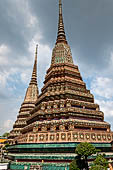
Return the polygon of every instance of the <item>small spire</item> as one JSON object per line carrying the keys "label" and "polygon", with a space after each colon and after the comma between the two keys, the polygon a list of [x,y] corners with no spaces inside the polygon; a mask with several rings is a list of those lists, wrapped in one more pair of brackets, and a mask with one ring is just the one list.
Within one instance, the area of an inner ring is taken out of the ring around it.
{"label": "small spire", "polygon": [[37,57],[38,45],[36,45],[35,58],[34,67],[33,68],[32,77],[30,83],[31,84],[37,84]]}
{"label": "small spire", "polygon": [[62,2],[63,1],[59,0],[59,17],[58,30],[57,37],[56,44],[59,42],[63,42],[67,44],[66,37],[64,29],[64,26],[62,12]]}

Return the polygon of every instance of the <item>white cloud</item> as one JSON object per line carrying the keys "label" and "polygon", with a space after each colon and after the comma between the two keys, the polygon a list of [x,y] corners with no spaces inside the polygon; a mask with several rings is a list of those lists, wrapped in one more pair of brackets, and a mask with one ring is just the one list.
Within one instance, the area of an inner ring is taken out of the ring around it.
{"label": "white cloud", "polygon": [[21,78],[21,80],[24,84],[28,84],[29,81],[30,83],[30,77],[32,74],[31,75],[32,70],[28,69],[26,70],[20,74]]}
{"label": "white cloud", "polygon": [[8,15],[16,24],[17,20],[18,17],[22,19],[20,20],[23,21],[24,25],[29,28],[31,27],[35,27],[36,26],[36,22],[38,22],[36,17],[31,13],[28,1],[21,1],[21,2],[20,4],[20,0],[17,0],[13,1],[15,0],[10,0],[10,4],[12,9],[8,11]]}
{"label": "white cloud", "polygon": [[102,110],[104,112],[105,118],[112,117],[113,115],[113,92],[112,94],[113,90],[113,79],[106,77],[96,77],[96,79],[95,77],[91,83],[91,90],[92,92],[95,96],[95,102],[99,104],[100,108],[100,110]]}
{"label": "white cloud", "polygon": [[3,88],[7,87],[6,86],[7,81],[9,74],[8,72],[2,72],[4,73],[0,73],[0,86],[3,91],[2,87]]}
{"label": "white cloud", "polygon": [[9,119],[7,120],[5,120],[2,124],[0,128],[1,135],[6,132],[9,132],[11,129],[13,121]]}
{"label": "white cloud", "polygon": [[38,50],[38,60],[39,64],[40,62],[44,64],[43,65],[47,64],[46,65],[49,63],[50,65],[52,51],[49,46],[48,44],[43,44],[41,43],[41,39],[43,39],[43,37],[41,33],[42,32],[40,32],[36,34],[32,39],[29,44],[29,50],[33,57],[35,52],[34,50],[36,46],[37,43],[39,47]]}
{"label": "white cloud", "polygon": [[36,17],[32,15],[28,15],[29,20],[28,18],[27,28],[28,27],[34,27],[36,23],[37,22],[38,22]]}
{"label": "white cloud", "polygon": [[113,79],[105,77],[96,77],[91,83],[91,89],[92,93],[100,97],[105,97],[103,98],[109,99],[113,97],[113,92],[112,94],[113,90]]}
{"label": "white cloud", "polygon": [[8,129],[10,128],[12,124],[12,120],[8,119],[10,120],[6,120],[3,125],[3,128],[10,130]]}
{"label": "white cloud", "polygon": [[8,55],[10,51],[10,49],[8,48],[9,47],[4,44],[3,43],[0,47],[0,65],[2,66],[3,65],[7,65],[8,63]]}
{"label": "white cloud", "polygon": [[0,117],[1,115],[0,124],[0,135],[2,135],[2,134],[11,130],[18,114],[18,112],[22,102],[23,102],[23,97],[18,95],[19,94],[16,94],[16,98],[6,98],[6,99],[1,101],[0,104]]}
{"label": "white cloud", "polygon": [[5,70],[1,71],[3,70],[0,70],[0,91],[7,91],[4,89],[8,86],[5,86],[9,83],[8,82],[18,81],[16,80],[14,80],[13,77],[16,73],[17,75],[18,69],[16,68],[11,68],[13,67],[9,68],[8,70],[3,69]]}
{"label": "white cloud", "polygon": [[97,104],[98,103],[100,105],[100,109],[104,112],[105,117],[113,116],[113,101],[97,100],[95,100]]}
{"label": "white cloud", "polygon": [[32,58],[27,56],[23,56],[20,58],[14,59],[12,64],[17,67],[24,67],[24,70],[27,66],[28,67],[32,65]]}
{"label": "white cloud", "polygon": [[8,47],[4,44],[3,43],[0,47],[0,55],[4,55],[3,56],[5,55],[10,51]]}

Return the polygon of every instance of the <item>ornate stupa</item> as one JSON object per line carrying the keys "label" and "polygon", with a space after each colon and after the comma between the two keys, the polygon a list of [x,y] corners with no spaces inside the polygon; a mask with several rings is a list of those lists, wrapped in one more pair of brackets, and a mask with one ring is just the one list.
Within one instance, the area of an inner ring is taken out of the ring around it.
{"label": "ornate stupa", "polygon": [[[8,148],[9,154],[9,158],[16,162],[12,162],[10,169],[26,166],[30,169],[37,168],[37,169],[42,167],[42,169],[54,170],[54,168],[61,170],[69,170],[69,162],[75,158],[75,148],[79,142],[89,142],[106,153],[111,152],[109,156],[110,159],[113,159],[112,148],[113,133],[110,128],[110,124],[104,121],[104,113],[99,109],[99,105],[94,103],[94,97],[86,87],[86,85],[83,80],[77,65],[74,64],[70,47],[66,39],[66,35],[64,30],[64,26],[62,12],[62,4],[61,0],[59,0],[59,13],[58,32],[56,41],[55,46],[53,49],[51,63],[50,67],[47,71],[45,78],[44,85],[41,91],[41,95],[38,95],[38,90],[36,80],[36,58],[32,77],[25,99],[24,103],[21,108],[17,121],[23,122],[21,117],[24,113],[24,119],[25,123],[21,127],[21,134],[12,141],[13,145]],[[27,104],[30,103],[30,108],[26,114]],[[13,131],[17,127],[15,122]]]}
{"label": "ornate stupa", "polygon": [[31,80],[27,89],[26,94],[24,100],[24,102],[23,102],[19,111],[19,115],[17,116],[17,120],[15,122],[13,126],[13,130],[10,133],[8,137],[8,138],[10,142],[13,141],[14,138],[22,134],[21,133],[22,128],[26,126],[26,121],[30,114],[30,111],[35,107],[35,103],[38,98],[38,94],[39,94],[38,90],[37,81],[37,50],[38,46],[36,46],[35,59],[32,75]]}
{"label": "ornate stupa", "polygon": [[[98,105],[94,103],[94,96],[90,92],[90,91],[86,89],[86,85],[83,81],[81,76],[77,65],[74,65],[71,50],[66,39],[62,14],[62,5],[61,0],[59,0],[59,16],[58,31],[56,43],[52,53],[52,58],[50,67],[47,71],[45,78],[44,85],[38,98],[36,102],[35,107],[30,113],[30,115],[27,120],[26,119],[27,124],[22,130],[23,135],[18,138],[18,143],[24,143],[26,139],[29,142],[43,143],[64,142],[69,142],[67,141],[73,142],[77,141],[79,142],[83,141],[98,142],[108,142],[112,141],[112,133],[110,130],[110,124],[104,121],[104,114],[100,110]],[[32,140],[30,137],[31,134]]]}

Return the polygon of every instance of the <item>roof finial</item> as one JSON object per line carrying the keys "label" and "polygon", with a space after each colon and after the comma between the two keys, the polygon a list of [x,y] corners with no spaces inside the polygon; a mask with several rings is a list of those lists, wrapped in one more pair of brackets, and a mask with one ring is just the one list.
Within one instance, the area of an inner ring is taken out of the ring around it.
{"label": "roof finial", "polygon": [[36,46],[35,56],[35,60],[33,69],[32,76],[30,84],[37,84],[37,57],[38,47],[38,43]]}
{"label": "roof finial", "polygon": [[35,60],[37,60],[37,55],[38,47],[38,43],[36,46],[35,56]]}
{"label": "roof finial", "polygon": [[62,4],[61,0],[59,0],[59,14],[62,14]]}
{"label": "roof finial", "polygon": [[59,0],[59,17],[58,30],[57,38],[56,43],[61,42],[67,43],[66,38],[65,31],[64,30],[64,26],[62,12],[62,2],[63,1]]}

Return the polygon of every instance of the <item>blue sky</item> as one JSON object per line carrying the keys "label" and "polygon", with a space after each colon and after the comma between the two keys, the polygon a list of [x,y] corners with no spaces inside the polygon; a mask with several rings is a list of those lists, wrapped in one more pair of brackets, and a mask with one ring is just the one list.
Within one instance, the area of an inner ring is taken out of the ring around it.
{"label": "blue sky", "polygon": [[[7,131],[11,130],[14,122],[18,114],[19,109],[24,99],[25,93],[31,77],[33,64],[34,62],[35,45],[39,43],[38,58],[38,81],[39,89],[42,88],[46,71],[50,64],[52,52],[55,42],[57,33],[58,13],[58,0],[26,0],[0,0],[0,117],[1,115],[0,124],[0,135]],[[105,121],[109,121],[113,125],[113,62],[113,1],[111,0],[67,0],[63,0],[63,12],[66,34],[69,45],[71,46],[73,59],[75,64],[78,65],[82,76],[87,85],[87,88],[91,90],[95,97],[95,102],[99,104],[101,109],[105,115]]]}

